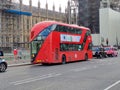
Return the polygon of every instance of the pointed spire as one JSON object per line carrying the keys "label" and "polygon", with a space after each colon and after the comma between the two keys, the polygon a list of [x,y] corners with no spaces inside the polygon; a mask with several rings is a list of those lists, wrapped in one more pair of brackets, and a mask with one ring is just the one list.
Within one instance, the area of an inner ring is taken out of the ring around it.
{"label": "pointed spire", "polygon": [[68,21],[70,25],[71,23],[71,9],[70,4],[70,0],[68,2],[67,10],[68,16]]}
{"label": "pointed spire", "polygon": [[40,0],[38,0],[38,8],[40,8]]}
{"label": "pointed spire", "polygon": [[53,20],[55,20],[55,4],[53,2]]}
{"label": "pointed spire", "polygon": [[46,9],[48,9],[48,5],[47,0],[46,1]]}
{"label": "pointed spire", "polygon": [[29,0],[29,5],[32,6],[32,0]]}
{"label": "pointed spire", "polygon": [[22,10],[22,0],[19,0],[20,3],[20,7],[19,5],[21,12]]}
{"label": "pointed spire", "polygon": [[32,12],[32,0],[29,0],[29,2],[30,12]]}
{"label": "pointed spire", "polygon": [[19,0],[20,4],[22,4],[22,0]]}
{"label": "pointed spire", "polygon": [[53,2],[53,11],[55,11],[55,4]]}
{"label": "pointed spire", "polygon": [[60,21],[62,21],[61,9],[61,3],[59,6],[59,14],[60,12],[59,17]]}
{"label": "pointed spire", "polygon": [[67,13],[67,8],[65,6],[65,13]]}
{"label": "pointed spire", "polygon": [[[32,14],[32,0],[29,0],[29,10]],[[30,27],[31,28],[33,23],[32,22],[32,16],[28,17],[30,18],[30,23],[29,21]]]}
{"label": "pointed spire", "polygon": [[61,14],[61,3],[59,6],[59,11]]}
{"label": "pointed spire", "polygon": [[70,6],[70,0],[68,0],[68,6]]}
{"label": "pointed spire", "polygon": [[40,0],[38,0],[38,12],[39,22],[40,20]]}
{"label": "pointed spire", "polygon": [[46,1],[46,18],[48,21],[48,5],[47,0]]}

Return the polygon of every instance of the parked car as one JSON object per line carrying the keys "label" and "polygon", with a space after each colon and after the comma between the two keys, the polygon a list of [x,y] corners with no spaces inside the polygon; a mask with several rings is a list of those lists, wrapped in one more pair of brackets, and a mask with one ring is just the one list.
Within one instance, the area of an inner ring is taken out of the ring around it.
{"label": "parked car", "polygon": [[102,58],[106,58],[107,56],[107,55],[103,47],[94,47],[92,48],[93,52],[93,57]]}
{"label": "parked car", "polygon": [[0,51],[0,72],[5,72],[7,68],[7,63],[3,57],[4,56],[3,51]]}
{"label": "parked car", "polygon": [[5,72],[7,68],[7,62],[3,59],[0,58],[0,72]]}
{"label": "parked car", "polygon": [[92,46],[92,51],[93,57],[96,57],[96,52],[97,52],[99,47],[95,46],[93,48]]}
{"label": "parked car", "polygon": [[117,48],[113,47],[105,47],[105,51],[107,54],[107,56],[112,57],[118,56],[118,53]]}

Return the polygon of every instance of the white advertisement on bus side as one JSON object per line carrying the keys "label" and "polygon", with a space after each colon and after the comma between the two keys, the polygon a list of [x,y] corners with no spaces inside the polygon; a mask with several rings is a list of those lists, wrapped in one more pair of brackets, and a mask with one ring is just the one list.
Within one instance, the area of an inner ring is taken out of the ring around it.
{"label": "white advertisement on bus side", "polygon": [[81,36],[77,36],[64,34],[62,34],[61,33],[60,38],[61,41],[74,42],[80,42]]}

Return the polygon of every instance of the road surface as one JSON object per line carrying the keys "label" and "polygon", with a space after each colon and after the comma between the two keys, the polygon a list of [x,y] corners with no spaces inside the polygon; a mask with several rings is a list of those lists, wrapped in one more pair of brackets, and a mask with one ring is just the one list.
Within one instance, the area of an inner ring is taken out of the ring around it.
{"label": "road surface", "polygon": [[46,66],[40,65],[31,65],[15,67],[8,67],[7,71],[3,73],[0,73],[0,90],[119,90],[120,88],[120,56],[116,57],[101,59],[93,59],[90,61],[83,61],[71,63],[69,63],[62,65],[63,64],[55,65],[50,65]]}

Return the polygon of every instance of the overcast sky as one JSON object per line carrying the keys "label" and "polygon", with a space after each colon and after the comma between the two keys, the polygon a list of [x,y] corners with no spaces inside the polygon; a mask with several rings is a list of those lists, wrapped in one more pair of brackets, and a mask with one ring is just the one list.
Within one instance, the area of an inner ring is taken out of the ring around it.
{"label": "overcast sky", "polygon": [[[65,10],[65,7],[67,7],[67,4],[68,0],[39,0],[41,4],[41,8],[45,8],[45,5],[47,1],[48,3],[48,7],[51,11],[53,7],[53,3],[55,6],[55,10],[58,11],[59,11],[59,6],[61,5],[62,12],[66,11]],[[32,0],[32,4],[33,6],[37,6],[38,4],[38,0]],[[29,0],[23,0],[23,3],[29,5]],[[13,0],[18,2],[20,0]]]}

